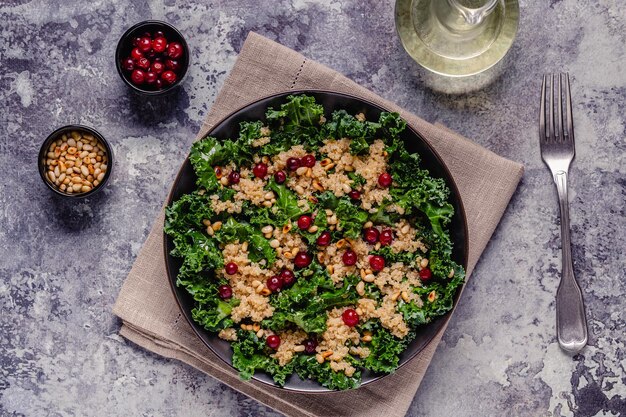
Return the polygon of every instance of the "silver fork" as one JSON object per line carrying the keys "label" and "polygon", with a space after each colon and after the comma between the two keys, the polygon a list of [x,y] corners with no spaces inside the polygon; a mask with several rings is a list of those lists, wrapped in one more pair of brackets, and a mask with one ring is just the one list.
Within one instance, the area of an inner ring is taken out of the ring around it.
{"label": "silver fork", "polygon": [[[574,276],[571,249],[567,184],[568,171],[575,154],[570,85],[568,74],[544,76],[542,84],[540,118],[539,124],[541,157],[552,173],[557,189],[560,209],[562,248],[562,277],[556,294],[557,336],[561,348],[569,352],[578,352],[587,344],[587,326],[581,289],[578,285]],[[563,83],[565,87],[566,120],[564,117],[562,95]],[[556,121],[555,114],[554,85],[556,80],[557,84]],[[547,82],[549,90],[549,101],[546,109],[546,86]]]}

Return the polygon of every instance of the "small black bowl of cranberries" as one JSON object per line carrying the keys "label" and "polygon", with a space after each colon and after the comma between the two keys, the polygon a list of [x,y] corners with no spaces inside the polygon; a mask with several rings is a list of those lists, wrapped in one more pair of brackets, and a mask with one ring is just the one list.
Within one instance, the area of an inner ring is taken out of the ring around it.
{"label": "small black bowl of cranberries", "polygon": [[139,93],[147,95],[158,95],[169,91],[180,84],[186,73],[189,65],[189,48],[181,33],[173,26],[166,22],[154,20],[148,20],[136,24],[127,30],[120,39],[116,51],[116,67],[121,77],[129,87]]}

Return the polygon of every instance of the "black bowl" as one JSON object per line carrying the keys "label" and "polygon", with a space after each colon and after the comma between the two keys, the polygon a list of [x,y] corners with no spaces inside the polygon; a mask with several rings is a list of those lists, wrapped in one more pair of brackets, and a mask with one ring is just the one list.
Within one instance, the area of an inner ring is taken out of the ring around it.
{"label": "black bowl", "polygon": [[[317,102],[324,106],[327,120],[334,110],[344,109],[351,114],[364,113],[368,120],[378,120],[380,113],[387,110],[373,103],[349,95],[324,91],[290,91],[265,98],[248,105],[233,113],[218,123],[208,134],[221,140],[227,140],[238,137],[240,121],[264,120],[266,109],[270,107],[277,108],[286,101],[287,95],[305,94],[314,96]],[[451,190],[450,200],[455,210],[449,229],[454,247],[452,259],[467,270],[468,254],[468,233],[465,213],[458,189],[449,171],[439,156],[418,132],[408,127],[401,135],[409,152],[416,152],[421,156],[422,164],[433,177],[443,178]],[[192,320],[191,312],[196,302],[185,289],[176,286],[176,279],[182,260],[169,255],[174,247],[172,239],[164,234],[164,248],[167,271],[172,290],[184,316],[200,339],[219,357],[231,366],[232,350],[229,343],[210,333]],[[444,325],[449,313],[420,328],[417,336],[400,356],[399,366],[403,366],[427,346]],[[196,190],[196,176],[188,158],[183,164],[174,183],[168,201],[169,205],[186,193]],[[301,379],[295,374],[287,379],[283,389],[300,392],[333,392],[314,381]],[[372,383],[386,375],[363,371],[362,376],[362,386]],[[271,377],[263,373],[256,373],[252,378],[269,385],[276,386]],[[460,292],[458,290],[454,300],[456,305]]]}
{"label": "black bowl", "polygon": [[[122,79],[131,89],[140,94],[151,96],[164,94],[171,91],[181,84],[188,70],[190,59],[190,51],[188,45],[180,31],[167,22],[155,20],[147,20],[136,24],[127,30],[120,39],[117,46],[115,56],[117,71]],[[168,41],[175,41],[181,43],[184,52],[183,56],[180,60],[181,69],[177,74],[178,78],[176,82],[164,88],[159,90],[143,88],[132,83],[130,79],[130,73],[124,70],[121,66],[122,60],[128,57],[133,48],[133,39],[140,36],[146,32],[151,33],[162,30]]]}
{"label": "black bowl", "polygon": [[[64,197],[75,198],[83,198],[93,195],[102,189],[109,180],[113,167],[113,152],[111,146],[101,134],[93,128],[87,126],[76,124],[61,127],[57,129],[48,136],[41,146],[38,156],[38,167],[41,178],[48,188],[57,194]],[[97,186],[93,187],[90,191],[82,193],[74,193],[70,194],[65,192],[60,189],[50,181],[46,174],[46,162],[48,150],[52,142],[60,138],[64,134],[72,131],[79,131],[88,133],[92,135],[102,143],[106,150],[108,161],[107,170],[102,180]]]}

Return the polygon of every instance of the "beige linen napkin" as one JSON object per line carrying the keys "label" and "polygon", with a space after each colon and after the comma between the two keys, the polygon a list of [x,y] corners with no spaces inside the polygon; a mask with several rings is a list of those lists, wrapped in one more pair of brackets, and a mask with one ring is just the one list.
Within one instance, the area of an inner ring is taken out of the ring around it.
{"label": "beige linen napkin", "polygon": [[[163,356],[180,360],[216,378],[235,389],[289,416],[326,416],[399,417],[405,415],[442,336],[443,329],[425,349],[410,362],[393,374],[373,384],[352,391],[324,394],[300,394],[277,389],[255,381],[245,382],[239,379],[236,372],[214,355],[196,336],[180,312],[169,285],[165,269],[162,231],[164,216],[161,211],[120,292],[113,312],[124,321],[119,334],[138,345]],[[219,121],[233,111],[260,98],[279,92],[301,89],[322,89],[342,92],[358,96],[400,113],[410,125],[422,134],[437,151],[449,168],[459,188],[466,211],[469,228],[469,275],[500,219],[523,173],[523,166],[505,159],[440,126],[434,126],[388,102],[336,72],[304,57],[298,53],[254,33],[250,33],[234,66],[197,137],[202,137]]]}

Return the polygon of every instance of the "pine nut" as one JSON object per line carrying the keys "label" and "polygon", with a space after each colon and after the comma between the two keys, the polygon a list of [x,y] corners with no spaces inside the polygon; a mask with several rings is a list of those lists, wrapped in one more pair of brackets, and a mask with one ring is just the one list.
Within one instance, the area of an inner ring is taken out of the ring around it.
{"label": "pine nut", "polygon": [[73,184],[72,187],[73,191],[76,192],[80,191],[82,187],[82,185],[80,184]]}
{"label": "pine nut", "polygon": [[301,195],[304,194],[304,190],[302,186],[298,185],[294,187],[295,191],[299,194]]}
{"label": "pine nut", "polygon": [[365,227],[365,229],[373,227],[373,223],[371,221],[367,221],[363,226],[364,229]]}
{"label": "pine nut", "polygon": [[326,171],[328,171],[335,167],[335,164],[333,163],[331,163],[327,165],[322,168]]}
{"label": "pine nut", "polygon": [[271,191],[267,192],[264,196],[265,199],[268,200],[272,200],[270,199],[274,198],[274,193]]}
{"label": "pine nut", "polygon": [[315,355],[316,359],[319,364],[323,364],[325,361],[324,357],[320,354],[319,353]]}
{"label": "pine nut", "polygon": [[293,349],[294,352],[303,352],[305,350],[305,346],[303,345],[296,345]]}
{"label": "pine nut", "polygon": [[314,180],[312,184],[314,189],[318,191],[324,192],[323,191],[325,190],[323,186],[316,180]]}
{"label": "pine nut", "polygon": [[426,268],[428,266],[429,260],[427,258],[423,258],[420,262],[420,266],[423,268]]}
{"label": "pine nut", "polygon": [[252,287],[256,288],[257,287],[263,284],[258,280],[253,280],[251,283]]}
{"label": "pine nut", "polygon": [[272,202],[267,200],[265,201],[264,201],[262,205],[267,208],[272,207]]}
{"label": "pine nut", "polygon": [[393,294],[391,298],[391,301],[395,302],[400,297],[401,293],[400,292],[396,292],[398,293]]}
{"label": "pine nut", "polygon": [[320,251],[320,252],[316,253],[318,254],[316,255],[319,263],[323,264],[325,259],[325,253]]}
{"label": "pine nut", "polygon": [[244,241],[241,247],[241,250],[244,252],[246,252],[248,248],[249,243],[246,241]]}
{"label": "pine nut", "polygon": [[355,170],[353,166],[349,165],[348,165],[344,167],[344,171],[349,172],[351,172]]}
{"label": "pine nut", "polygon": [[332,162],[330,158],[324,158],[321,162],[320,160],[320,164],[323,168],[324,167],[331,163]]}
{"label": "pine nut", "polygon": [[365,285],[363,281],[361,281],[357,284],[356,289],[357,293],[361,296],[362,296],[365,294],[365,290],[364,285]]}
{"label": "pine nut", "polygon": [[326,208],[325,213],[328,216],[332,216],[333,212],[331,211],[333,210],[327,209]]}
{"label": "pine nut", "polygon": [[363,281],[370,283],[375,281],[375,276],[372,274],[366,274],[365,277],[361,278],[363,279]]}
{"label": "pine nut", "polygon": [[368,335],[366,335],[361,338],[361,341],[366,342],[371,342],[372,340],[372,336]]}
{"label": "pine nut", "polygon": [[363,314],[363,310],[359,307],[358,306],[355,310],[359,316],[362,316]]}
{"label": "pine nut", "polygon": [[448,278],[450,278],[454,277],[455,271],[454,269],[451,269],[448,275]]}
{"label": "pine nut", "polygon": [[210,220],[208,219],[203,219],[202,222],[203,225],[206,226],[210,226],[211,224]]}
{"label": "pine nut", "polygon": [[281,245],[280,244],[279,240],[275,239],[274,239],[269,242],[271,248],[277,248]]}
{"label": "pine nut", "polygon": [[310,233],[314,233],[318,231],[318,226],[316,225],[312,225],[314,226],[308,227],[310,228],[306,230]]}
{"label": "pine nut", "polygon": [[324,358],[327,358],[333,355],[334,352],[331,350],[329,350],[324,352],[320,355]]}
{"label": "pine nut", "polygon": [[430,292],[428,296],[428,301],[430,302],[434,302],[437,297],[437,295],[435,291],[434,290]]}
{"label": "pine nut", "polygon": [[288,223],[284,225],[282,230],[283,234],[287,234],[291,229],[292,228],[291,223]]}
{"label": "pine nut", "polygon": [[93,182],[93,186],[96,187],[100,182],[98,180],[94,180]]}
{"label": "pine nut", "polygon": [[227,186],[229,184],[228,177],[221,177],[220,180],[220,184],[224,186]]}
{"label": "pine nut", "polygon": [[300,167],[296,169],[296,174],[300,176],[305,174],[307,171],[307,167]]}
{"label": "pine nut", "polygon": [[404,225],[401,229],[401,231],[403,234],[407,234],[408,233],[410,229],[410,225],[406,224],[408,225]]}
{"label": "pine nut", "polygon": [[55,171],[48,171],[48,176],[51,182],[52,180],[53,184],[56,180],[56,176],[54,172]]}
{"label": "pine nut", "polygon": [[216,231],[220,230],[222,226],[222,222],[221,221],[217,221],[211,225],[211,226],[214,231]]}
{"label": "pine nut", "polygon": [[267,288],[263,288],[260,293],[261,295],[266,296],[270,295],[271,293],[271,291]]}
{"label": "pine nut", "polygon": [[333,225],[337,224],[337,218],[335,214],[333,214],[327,221],[329,225]]}
{"label": "pine nut", "polygon": [[271,237],[273,236],[272,233],[265,233],[264,236],[267,239],[273,238]]}
{"label": "pine nut", "polygon": [[87,185],[83,185],[81,188],[82,193],[83,192],[87,192],[91,190],[92,188],[92,187]]}
{"label": "pine nut", "polygon": [[331,273],[331,276],[334,272],[334,267],[333,265],[329,265],[327,268],[327,269],[330,275]]}
{"label": "pine nut", "polygon": [[59,188],[63,191],[66,191],[67,185],[65,184],[61,184]]}
{"label": "pine nut", "polygon": [[273,226],[269,225],[262,227],[261,231],[263,234],[272,233],[273,231]]}
{"label": "pine nut", "polygon": [[404,301],[408,303],[410,300],[409,295],[407,291],[402,291],[401,296]]}
{"label": "pine nut", "polygon": [[85,144],[84,146],[83,144],[83,150],[89,151],[93,150],[93,146],[89,144]]}
{"label": "pine nut", "polygon": [[336,247],[340,249],[345,246],[347,242],[346,239],[341,239],[336,243]]}
{"label": "pine nut", "polygon": [[350,185],[344,183],[343,185],[342,183],[342,189],[346,194],[352,191],[351,187],[350,186]]}
{"label": "pine nut", "polygon": [[209,236],[214,236],[214,232],[213,228],[209,225],[208,227],[207,225],[206,231]]}

